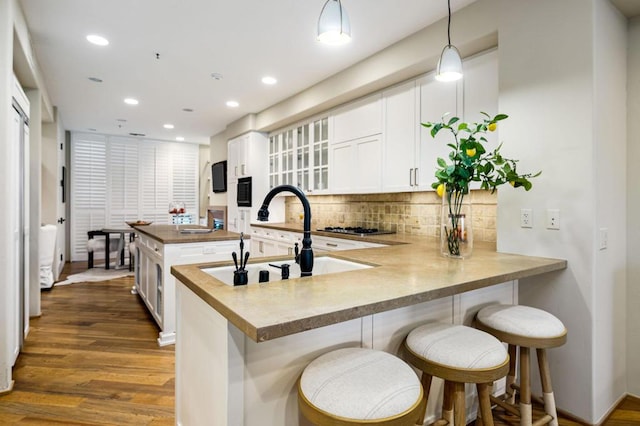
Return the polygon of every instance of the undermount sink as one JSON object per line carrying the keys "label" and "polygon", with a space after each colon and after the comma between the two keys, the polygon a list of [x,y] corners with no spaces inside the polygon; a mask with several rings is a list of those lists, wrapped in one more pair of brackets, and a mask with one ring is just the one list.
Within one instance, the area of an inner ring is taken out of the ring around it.
{"label": "undermount sink", "polygon": [[[248,271],[248,284],[259,283],[259,274],[261,270],[265,270],[269,271],[269,281],[281,281],[281,269],[270,265],[275,265],[290,264],[290,274],[289,279],[300,278],[300,266],[292,261],[277,261],[248,264],[245,269]],[[373,266],[366,264],[343,260],[326,256],[321,256],[314,259],[313,275],[323,275],[350,271],[354,270],[372,268]],[[228,285],[233,285],[233,281],[235,266],[224,266],[222,267],[204,268],[201,270]]]}

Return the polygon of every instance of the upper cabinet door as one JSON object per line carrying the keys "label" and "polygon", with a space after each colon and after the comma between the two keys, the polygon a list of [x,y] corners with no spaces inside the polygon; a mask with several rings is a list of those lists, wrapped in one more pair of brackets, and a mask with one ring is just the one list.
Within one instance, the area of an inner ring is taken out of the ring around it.
{"label": "upper cabinet door", "polygon": [[333,118],[333,138],[331,138],[332,143],[338,143],[372,135],[382,133],[382,94],[378,93],[352,103],[335,111]]}
{"label": "upper cabinet door", "polygon": [[[480,113],[485,112],[492,117],[503,111],[498,111],[499,86],[498,71],[498,53],[496,49],[469,59],[464,62],[464,76],[463,80],[464,90],[464,95],[463,110],[458,112],[462,115],[464,122],[476,122],[481,121],[486,117]],[[497,132],[487,132],[488,146],[492,149],[498,146],[498,137]]]}
{"label": "upper cabinet door", "polygon": [[415,179],[417,166],[416,151],[417,136],[419,132],[419,99],[417,95],[416,82],[412,81],[383,92],[384,123],[383,166],[383,191],[388,192],[410,191],[415,189],[417,183]]}
{"label": "upper cabinet door", "polygon": [[[447,120],[454,116],[459,116],[458,105],[460,105],[462,82],[441,82],[434,79],[435,73],[430,73],[418,81],[420,88],[420,123],[441,121],[444,116]],[[451,148],[446,145],[455,141],[451,132],[441,131],[434,139],[430,133],[431,129],[420,126],[419,163],[417,180],[419,188],[423,190],[431,188],[431,184],[435,181],[435,173],[437,165],[437,158],[442,158],[448,161]],[[465,78],[467,77],[465,68]]]}

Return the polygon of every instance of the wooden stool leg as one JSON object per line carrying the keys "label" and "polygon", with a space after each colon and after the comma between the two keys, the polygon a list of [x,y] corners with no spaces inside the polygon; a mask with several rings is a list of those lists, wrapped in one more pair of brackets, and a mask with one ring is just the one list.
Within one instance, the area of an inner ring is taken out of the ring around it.
{"label": "wooden stool leg", "polygon": [[450,426],[454,424],[453,408],[454,410],[453,401],[453,396],[454,390],[453,383],[445,380],[444,387],[443,403],[442,412],[442,418],[447,421]]}
{"label": "wooden stool leg", "polygon": [[421,415],[419,416],[416,424],[423,425],[425,420],[427,405],[430,389],[432,381],[432,376],[428,374],[423,372],[421,377],[421,381],[424,393],[422,402],[421,404],[425,407],[421,411]]}
{"label": "wooden stool leg", "polygon": [[542,385],[545,413],[553,417],[553,420],[548,424],[552,426],[558,426],[556,406],[555,405],[555,400],[552,388],[550,371],[549,368],[545,349],[536,349],[540,376]]}
{"label": "wooden stool leg", "polygon": [[531,390],[530,379],[530,351],[528,347],[520,347],[520,416],[521,414],[520,423],[521,426],[531,426],[532,422]]}
{"label": "wooden stool leg", "polygon": [[466,426],[466,419],[465,396],[465,384],[458,382],[453,382],[454,394],[453,392],[454,412],[454,426]]}
{"label": "wooden stool leg", "polygon": [[493,426],[494,424],[492,414],[490,397],[490,393],[493,383],[477,383],[477,387],[479,406],[478,418],[483,426]]}
{"label": "wooden stool leg", "polygon": [[516,379],[517,357],[517,345],[508,345],[508,351],[510,359],[510,365],[509,372],[506,379],[506,402],[511,404],[515,404],[516,390],[512,387]]}

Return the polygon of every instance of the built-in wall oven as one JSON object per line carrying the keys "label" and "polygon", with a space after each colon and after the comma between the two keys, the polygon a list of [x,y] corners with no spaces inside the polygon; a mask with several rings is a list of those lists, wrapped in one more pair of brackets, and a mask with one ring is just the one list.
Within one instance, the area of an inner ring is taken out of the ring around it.
{"label": "built-in wall oven", "polygon": [[250,177],[238,178],[237,189],[237,203],[238,207],[252,207],[252,178]]}

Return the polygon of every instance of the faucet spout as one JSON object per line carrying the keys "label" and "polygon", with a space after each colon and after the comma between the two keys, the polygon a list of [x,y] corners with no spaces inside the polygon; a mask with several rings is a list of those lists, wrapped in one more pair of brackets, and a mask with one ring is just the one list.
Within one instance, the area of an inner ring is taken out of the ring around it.
{"label": "faucet spout", "polygon": [[299,257],[299,261],[302,277],[311,276],[313,267],[313,252],[311,247],[312,243],[311,236],[311,211],[309,202],[303,192],[297,187],[290,185],[279,185],[270,190],[265,197],[262,205],[258,212],[258,221],[267,221],[269,216],[268,207],[274,196],[282,192],[292,192],[301,202],[304,210],[303,233],[302,248]]}

